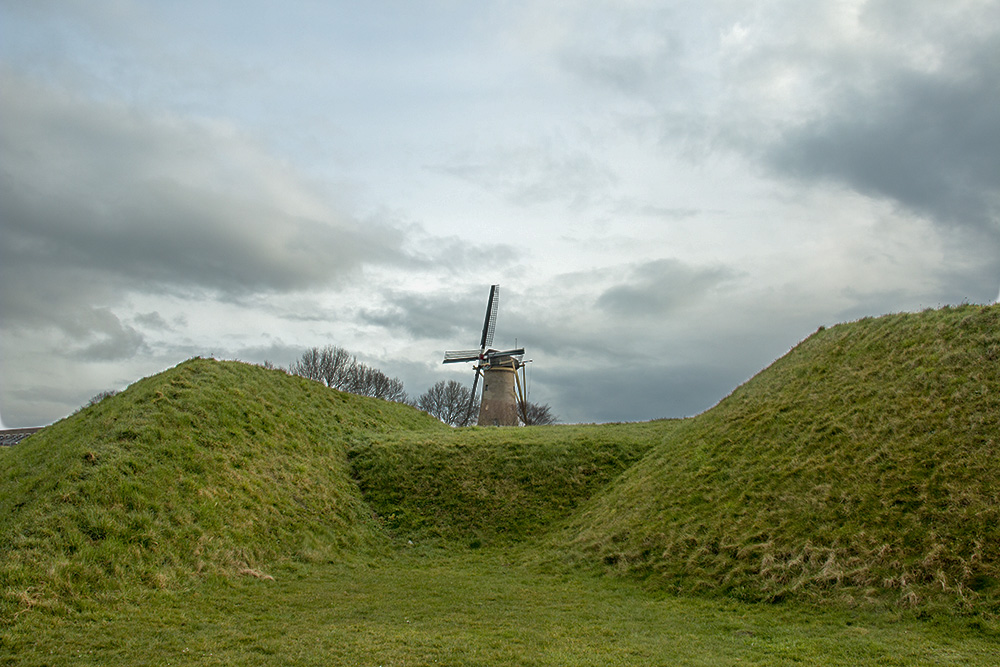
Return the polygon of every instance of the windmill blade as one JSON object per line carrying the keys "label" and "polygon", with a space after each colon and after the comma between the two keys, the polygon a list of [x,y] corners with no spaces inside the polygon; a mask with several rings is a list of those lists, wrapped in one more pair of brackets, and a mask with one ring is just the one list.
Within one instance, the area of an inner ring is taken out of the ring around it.
{"label": "windmill blade", "polygon": [[500,286],[497,284],[491,287],[481,340],[480,350],[485,350],[492,342],[495,328],[498,309],[499,293]]}
{"label": "windmill blade", "polygon": [[525,352],[524,348],[519,348],[502,351],[491,350],[486,353],[487,358],[490,359],[507,356],[523,356]]}
{"label": "windmill blade", "polygon": [[470,401],[466,413],[465,419],[463,425],[468,426],[471,418],[472,409],[475,402],[476,390],[480,375],[480,371],[478,367],[475,369],[474,382],[470,397]]}
{"label": "windmill blade", "polygon": [[452,363],[474,361],[480,360],[481,350],[464,350],[462,351],[446,351],[444,359],[442,363]]}

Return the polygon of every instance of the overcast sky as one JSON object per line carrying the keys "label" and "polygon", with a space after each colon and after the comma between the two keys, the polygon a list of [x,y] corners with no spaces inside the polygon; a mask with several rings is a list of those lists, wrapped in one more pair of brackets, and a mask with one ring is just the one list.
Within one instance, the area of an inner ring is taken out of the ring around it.
{"label": "overcast sky", "polygon": [[495,346],[526,346],[530,397],[568,422],[644,420],[703,412],[823,324],[965,302],[993,303],[1000,284],[1000,0],[794,0],[326,2],[68,0],[64,2],[1,0],[0,22],[0,414],[6,427],[43,425],[68,415],[93,396],[200,355],[288,365],[310,346],[340,345],[404,383],[414,397],[440,379],[472,380],[472,368],[441,365],[444,350],[476,347],[491,283],[503,286]]}

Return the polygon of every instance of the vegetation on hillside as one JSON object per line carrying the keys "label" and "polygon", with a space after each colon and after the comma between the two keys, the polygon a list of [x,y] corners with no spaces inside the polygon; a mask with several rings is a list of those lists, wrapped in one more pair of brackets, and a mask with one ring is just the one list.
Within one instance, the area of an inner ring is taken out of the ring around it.
{"label": "vegetation on hillside", "polygon": [[135,384],[34,435],[5,455],[0,476],[0,602],[5,619],[10,609],[70,602],[138,583],[159,588],[198,573],[257,574],[278,558],[320,559],[372,541],[375,529],[370,513],[349,473],[344,444],[360,432],[367,434],[412,429],[447,430],[440,422],[408,406],[346,394],[285,373],[239,363],[195,359]]}
{"label": "vegetation on hillside", "polygon": [[940,606],[996,614],[1000,605],[1000,307],[966,306],[863,320],[818,331],[708,412],[682,423],[665,441],[573,518],[572,525],[558,538],[572,558],[647,578],[653,584],[677,591],[723,593],[745,600],[780,600],[790,597],[851,603],[874,600],[927,608]]}
{"label": "vegetation on hillside", "polygon": [[679,421],[649,423],[508,428],[477,428],[436,432],[390,433],[357,440],[348,452],[364,497],[392,535],[409,540],[449,540],[469,544],[508,544],[545,533],[567,518],[585,500],[637,461]]}
{"label": "vegetation on hillside", "polygon": [[644,579],[657,589],[731,596],[746,601],[796,599],[844,604],[889,603],[912,607],[1000,614],[1000,307],[968,306],[865,320],[820,330],[713,408],[696,418],[638,424],[454,429],[408,405],[348,394],[288,373],[234,362],[193,359],[96,403],[1,454],[0,485],[0,616],[6,624],[31,607],[56,607],[139,587],[174,587],[198,574],[263,576],[287,563],[363,556],[370,545],[427,543],[449,550],[522,544],[524,558],[575,563]]}

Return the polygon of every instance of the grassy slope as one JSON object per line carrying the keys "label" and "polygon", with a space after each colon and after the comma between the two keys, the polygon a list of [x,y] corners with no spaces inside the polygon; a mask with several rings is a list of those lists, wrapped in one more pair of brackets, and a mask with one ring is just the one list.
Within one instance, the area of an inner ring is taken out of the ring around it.
{"label": "grassy slope", "polygon": [[670,437],[583,510],[559,539],[573,558],[644,576],[659,585],[682,591],[722,592],[743,599],[781,599],[787,597],[851,603],[869,599],[933,608],[976,610],[994,615],[1000,608],[1000,306],[969,306],[858,321],[819,331],[707,413],[684,422]]}
{"label": "grassy slope", "polygon": [[683,591],[724,593],[747,600],[795,597],[824,601],[893,600],[930,607],[997,609],[1000,596],[998,428],[1000,397],[1000,308],[969,307],[861,321],[820,331],[708,412],[694,419],[641,424],[453,430],[409,407],[342,394],[308,381],[244,364],[194,360],[145,381],[34,436],[0,457],[0,532],[0,618],[30,606],[54,606],[135,584],[166,587],[196,572],[256,571],[282,559],[325,560],[383,534],[447,544],[502,544],[538,536],[572,559],[647,577],[658,586]]}
{"label": "grassy slope", "polygon": [[566,518],[585,500],[631,465],[681,422],[536,427],[516,429],[475,428],[452,430],[445,433],[391,433],[356,442],[348,452],[365,496],[391,534],[416,541],[457,540],[474,546],[518,541],[542,534]]}
{"label": "grassy slope", "polygon": [[303,379],[241,363],[192,360],[141,382],[48,428],[4,453],[0,474],[0,605],[1,619],[17,608],[63,604],[137,583],[161,587],[196,572],[257,572],[276,558],[321,558],[370,540],[377,528],[350,475],[344,444],[358,434],[411,429],[446,431],[441,423],[409,407],[341,393]]}

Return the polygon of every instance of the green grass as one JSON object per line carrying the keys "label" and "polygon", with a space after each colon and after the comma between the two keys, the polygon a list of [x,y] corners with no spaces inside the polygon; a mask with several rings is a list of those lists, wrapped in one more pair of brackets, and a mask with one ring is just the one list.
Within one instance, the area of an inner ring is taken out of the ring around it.
{"label": "green grass", "polygon": [[390,534],[399,539],[421,542],[445,540],[478,546],[515,543],[544,534],[575,511],[580,504],[638,460],[669,433],[680,421],[572,426],[563,425],[514,429],[476,428],[452,430],[444,433],[415,431],[373,434],[349,447],[348,455],[364,496]]}
{"label": "green grass", "polygon": [[324,388],[318,383],[240,363],[198,359],[137,383],[120,393],[43,430],[5,454],[0,479],[0,552],[0,610],[7,619],[22,607],[57,606],[134,586],[165,587],[203,573],[230,573],[257,570],[283,558],[320,559],[342,550],[376,543],[380,538],[370,511],[352,480],[346,456],[346,442],[356,434],[415,429],[447,431],[438,421],[405,406],[363,398]]}
{"label": "green grass", "polygon": [[675,428],[669,439],[572,519],[572,525],[552,540],[573,559],[641,577],[662,588],[688,593],[724,594],[747,600],[798,599],[844,605],[876,604],[997,616],[1000,602],[1000,307],[964,307],[871,319],[819,331],[708,412]]}
{"label": "green grass", "polygon": [[994,664],[1000,611],[1000,307],[965,306],[866,320],[820,330],[709,411],[695,418],[644,423],[496,429],[452,429],[408,406],[344,394],[307,380],[237,362],[193,359],[73,415],[0,455],[0,660],[12,664],[350,664],[793,664]]}
{"label": "green grass", "polygon": [[550,571],[524,567],[500,549],[476,551],[432,553],[419,550],[390,557],[331,564],[292,564],[275,570],[276,580],[211,577],[183,591],[161,590],[112,606],[96,604],[70,616],[32,614],[0,648],[0,665],[276,665],[595,665],[860,665],[994,665],[1000,639],[969,625],[921,621],[907,615],[712,601],[653,593],[632,583],[592,577],[580,572]]}

